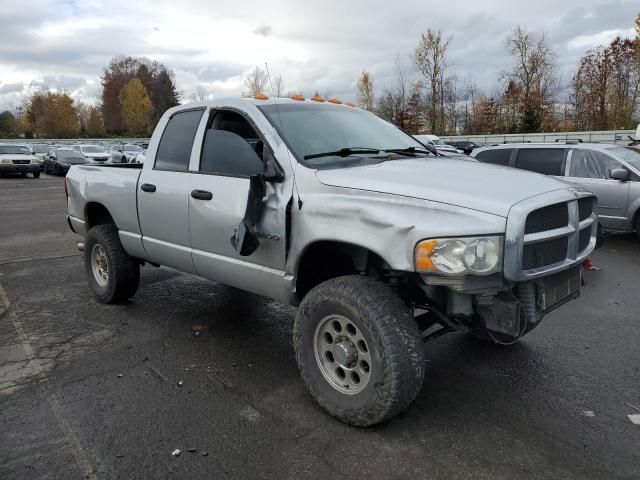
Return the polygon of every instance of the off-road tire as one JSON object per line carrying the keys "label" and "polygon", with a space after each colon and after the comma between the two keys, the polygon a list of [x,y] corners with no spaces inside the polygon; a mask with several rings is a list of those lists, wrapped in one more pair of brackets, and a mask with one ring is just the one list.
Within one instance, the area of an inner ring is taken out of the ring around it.
{"label": "off-road tire", "polygon": [[[139,286],[140,272],[140,266],[138,262],[126,253],[119,239],[117,227],[112,224],[95,226],[90,229],[86,238],[84,253],[85,268],[91,289],[99,302],[107,304],[122,303],[134,296]],[[100,285],[93,271],[92,264],[92,252],[95,245],[100,245],[106,255],[109,272],[106,285]]]}
{"label": "off-road tire", "polygon": [[40,171],[36,171],[38,172],[33,172],[32,174],[34,179],[35,178],[39,178],[40,176]]}
{"label": "off-road tire", "polygon": [[[300,374],[310,393],[320,406],[337,419],[355,426],[371,426],[386,421],[406,409],[414,400],[421,389],[424,376],[424,347],[417,325],[408,308],[397,294],[387,286],[371,278],[360,276],[343,276],[326,281],[312,289],[305,297],[300,306],[294,322],[294,347]],[[366,338],[371,358],[371,375],[365,388],[356,394],[342,393],[329,383],[323,374],[314,353],[314,335],[317,327],[324,317],[335,314],[344,316],[358,328]]]}

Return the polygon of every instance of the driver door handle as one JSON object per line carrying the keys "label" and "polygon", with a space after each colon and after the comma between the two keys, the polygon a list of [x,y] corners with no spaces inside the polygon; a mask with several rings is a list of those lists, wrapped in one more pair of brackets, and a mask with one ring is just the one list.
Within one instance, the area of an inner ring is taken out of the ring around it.
{"label": "driver door handle", "polygon": [[195,199],[202,200],[210,200],[213,198],[213,194],[211,192],[203,190],[196,190],[198,189],[191,191],[191,197]]}
{"label": "driver door handle", "polygon": [[156,185],[146,183],[141,185],[141,190],[145,191],[146,192],[155,192],[156,190]]}

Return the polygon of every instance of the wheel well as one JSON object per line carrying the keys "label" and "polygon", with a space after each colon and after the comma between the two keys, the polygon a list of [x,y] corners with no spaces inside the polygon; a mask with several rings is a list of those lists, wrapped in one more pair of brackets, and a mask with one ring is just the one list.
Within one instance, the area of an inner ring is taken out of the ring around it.
{"label": "wheel well", "polygon": [[329,279],[345,275],[362,274],[378,277],[384,269],[389,270],[388,266],[380,256],[366,248],[342,242],[328,241],[319,241],[307,247],[303,252],[298,267],[296,281],[296,293],[299,301],[315,286]]}
{"label": "wheel well", "polygon": [[109,212],[106,207],[101,204],[97,203],[89,203],[86,208],[86,213],[85,217],[87,222],[88,229],[94,226],[98,225],[111,224],[115,224],[114,220]]}

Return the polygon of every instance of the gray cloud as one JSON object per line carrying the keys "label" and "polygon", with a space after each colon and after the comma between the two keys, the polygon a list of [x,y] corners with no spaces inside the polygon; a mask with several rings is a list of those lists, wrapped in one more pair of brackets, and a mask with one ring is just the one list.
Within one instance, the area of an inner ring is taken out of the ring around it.
{"label": "gray cloud", "polygon": [[5,94],[17,92],[21,92],[24,88],[24,84],[21,82],[17,82],[15,83],[11,83],[3,84],[0,88],[0,94]]}
{"label": "gray cloud", "polygon": [[255,30],[254,28],[253,33],[260,36],[267,37],[271,35],[272,33],[272,28],[268,25],[260,25]]}

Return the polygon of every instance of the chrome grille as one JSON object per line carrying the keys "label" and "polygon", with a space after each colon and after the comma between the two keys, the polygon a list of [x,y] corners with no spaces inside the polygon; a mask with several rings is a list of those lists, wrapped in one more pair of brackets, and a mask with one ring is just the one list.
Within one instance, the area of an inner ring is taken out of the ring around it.
{"label": "chrome grille", "polygon": [[529,270],[555,264],[563,261],[567,258],[568,242],[567,236],[554,239],[535,243],[524,246],[523,253],[522,266],[523,270]]}
{"label": "chrome grille", "polygon": [[572,188],[551,192],[522,201],[512,207],[507,218],[507,229],[505,238],[504,275],[506,279],[514,281],[523,281],[547,275],[579,265],[594,248],[597,225],[596,198],[588,192]]}
{"label": "chrome grille", "polygon": [[525,226],[525,234],[535,233],[550,230],[567,226],[569,220],[567,203],[560,203],[533,211],[528,215]]}
{"label": "chrome grille", "polygon": [[580,231],[579,237],[579,241],[578,252],[583,252],[588,246],[590,242],[592,234],[590,226]]}
{"label": "chrome grille", "polygon": [[15,164],[19,165],[30,164],[30,160],[12,160],[12,163]]}

